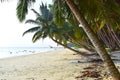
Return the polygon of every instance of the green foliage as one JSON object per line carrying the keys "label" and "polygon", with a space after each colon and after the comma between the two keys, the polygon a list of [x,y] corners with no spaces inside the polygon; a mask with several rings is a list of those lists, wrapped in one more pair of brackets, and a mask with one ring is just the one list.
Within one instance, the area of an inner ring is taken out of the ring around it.
{"label": "green foliage", "polygon": [[[33,39],[33,42],[37,41],[39,38],[43,38],[43,39],[47,37],[47,36],[51,36],[58,40],[59,41],[65,44],[68,42],[72,42],[72,43],[85,41],[87,39],[88,39],[84,31],[78,26],[79,24],[76,19],[75,17],[67,5],[65,1],[66,0],[53,0],[53,5],[50,5],[50,10],[48,9],[46,3],[45,5],[42,3],[43,4],[39,6],[40,12],[38,12],[33,9],[32,10],[36,15],[36,19],[34,20],[31,19],[26,21],[26,23],[30,23],[35,24],[38,26],[40,26],[38,30],[35,26],[35,28],[32,28],[24,32],[23,35],[30,32],[36,32]],[[78,7],[89,24],[96,34],[98,30],[102,29],[106,25],[110,27],[110,26],[117,32],[115,33],[120,33],[120,27],[119,29],[120,23],[120,1],[118,0],[81,0],[73,0]],[[24,21],[28,12],[28,8],[37,0],[18,0],[18,4],[16,9],[17,11],[17,16],[20,22]],[[1,2],[3,1],[7,1],[5,0],[1,0]],[[41,33],[40,34],[40,35],[37,34]]]}
{"label": "green foliage", "polygon": [[29,29],[23,33],[23,36],[28,33],[32,33],[40,30],[40,26],[36,27],[34,27]]}
{"label": "green foliage", "polygon": [[[90,26],[91,28],[96,34],[97,35],[99,30],[100,30],[106,26],[110,27],[111,29],[115,30],[115,33],[120,33],[120,27],[119,29],[120,23],[120,1],[118,0],[86,0],[88,1],[84,0],[73,0],[79,9],[80,11],[83,15],[83,16],[86,20]],[[65,29],[64,28],[63,32],[66,31],[67,33],[68,36],[69,34],[69,39],[65,39],[67,40],[73,43],[74,43],[78,44],[82,42],[86,43],[86,40],[90,40],[89,39],[86,35],[82,28],[79,28],[79,24],[77,20],[76,21],[75,17],[68,6],[67,5],[65,1],[63,0],[53,0],[53,10],[54,20],[57,25],[62,29],[63,26],[62,25],[67,22],[68,24],[73,26],[72,28],[69,26],[64,26],[70,30],[71,31],[69,31]],[[105,41],[110,41],[112,39],[108,40],[107,39],[106,37],[106,40],[103,36],[99,39],[105,40],[103,42]],[[108,33],[109,36],[112,33]],[[117,43],[119,44],[119,40]],[[115,36],[114,39],[115,41]],[[88,43],[87,45],[89,45]]]}
{"label": "green foliage", "polygon": [[104,27],[106,23],[104,19],[103,21],[101,21],[100,25],[100,29]]}
{"label": "green foliage", "polygon": [[[62,26],[62,25],[65,21],[63,13],[64,9],[60,7],[62,7],[65,6],[60,4],[62,4],[62,0],[56,0],[58,1],[54,0],[53,3],[54,3],[53,7],[54,21],[54,22],[58,24],[57,25],[60,29]],[[55,13],[55,14],[54,15],[54,13]]]}
{"label": "green foliage", "polygon": [[30,19],[25,22],[25,23],[29,23],[33,24],[40,25],[40,23],[37,19],[36,21],[34,20]]}
{"label": "green foliage", "polygon": [[39,17],[40,15],[38,12],[33,9],[31,9],[34,13],[35,15],[36,13],[36,17]]}
{"label": "green foliage", "polygon": [[84,33],[82,29],[78,27],[79,28],[75,28],[75,33],[74,34],[76,39],[80,40],[80,38],[81,40],[84,35]]}
{"label": "green foliage", "polygon": [[35,32],[34,37],[33,35],[32,41],[35,42],[41,38],[43,39],[47,37],[48,35],[49,37],[50,30],[49,32],[50,28],[50,25],[52,25],[48,22],[51,20],[52,16],[52,15],[47,8],[47,6],[42,4],[40,7],[40,10],[41,14],[36,11],[33,9],[32,10],[36,15],[36,19],[35,20],[31,19],[27,20],[26,23],[31,23],[37,25],[37,27],[32,27],[34,28],[29,29],[22,34],[25,35],[26,33]]}
{"label": "green foliage", "polygon": [[32,39],[33,43],[40,39],[42,35],[42,32],[41,31],[37,31],[34,35]]}
{"label": "green foliage", "polygon": [[17,10],[17,16],[20,22],[21,22],[25,19],[28,12],[28,7],[32,5],[31,4],[35,2],[35,0],[19,0],[18,3],[16,10]]}
{"label": "green foliage", "polygon": [[[95,31],[93,32],[97,32],[99,29],[103,28],[107,23],[107,25],[110,24],[114,27],[118,27],[120,24],[120,2],[118,5],[118,1],[114,0],[86,0],[88,1],[84,0],[74,0],[74,1],[78,7],[79,9],[82,13],[89,24],[90,24],[91,28]],[[53,0],[53,12],[55,20],[55,23],[58,25],[62,25],[65,21],[66,23],[66,21],[75,26],[76,26],[75,28],[79,26],[77,25],[79,25],[74,16],[67,5],[64,0]],[[78,37],[77,35],[79,31],[75,33],[76,35],[76,37]]]}

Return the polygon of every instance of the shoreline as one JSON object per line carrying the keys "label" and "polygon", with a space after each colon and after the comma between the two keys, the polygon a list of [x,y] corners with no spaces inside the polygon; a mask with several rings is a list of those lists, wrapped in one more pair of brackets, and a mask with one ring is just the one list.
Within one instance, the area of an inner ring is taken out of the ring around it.
{"label": "shoreline", "polygon": [[61,50],[51,51],[33,54],[21,56],[12,57],[8,58],[0,59],[0,79],[7,80],[34,80],[32,79],[37,80],[45,80],[43,79],[50,80],[75,80],[75,76],[74,75],[80,72],[77,70],[79,69],[78,65],[71,63],[72,59],[77,58],[77,56],[72,54],[74,53],[70,51],[65,49],[63,49]]}
{"label": "shoreline", "polygon": [[[28,53],[20,55],[15,55],[7,57],[0,58],[0,60],[5,59],[13,58],[17,58],[22,57],[20,58],[27,56],[37,55],[47,53],[55,51],[56,50],[50,50],[50,51],[38,52],[32,53]],[[62,50],[60,49],[59,49],[57,50]],[[11,53],[11,55],[12,55],[12,54]]]}
{"label": "shoreline", "polygon": [[[12,57],[8,58],[0,59],[0,80],[77,80],[76,77],[82,74],[81,73],[83,70],[84,72],[83,68],[88,67],[92,64],[90,63],[78,63],[78,60],[84,58],[79,55],[74,55],[74,52],[71,51],[67,49],[60,49],[58,50],[50,51],[46,52],[42,52],[33,54],[20,56]],[[92,78],[87,78],[84,80],[95,80]],[[106,80],[108,79],[103,79]],[[81,80],[80,78],[79,80]]]}
{"label": "shoreline", "polygon": [[1,49],[0,47],[0,59],[5,58],[13,57],[16,56],[27,55],[39,53],[44,52],[53,51],[58,49],[62,49],[62,47],[56,47],[52,48],[46,47],[40,47],[42,48],[37,47],[31,48],[33,47],[7,47],[9,48],[5,47],[7,48],[2,47]]}

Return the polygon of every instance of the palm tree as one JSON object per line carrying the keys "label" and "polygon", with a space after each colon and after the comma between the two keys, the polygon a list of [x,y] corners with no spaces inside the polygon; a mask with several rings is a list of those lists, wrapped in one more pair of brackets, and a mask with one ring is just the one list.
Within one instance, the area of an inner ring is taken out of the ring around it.
{"label": "palm tree", "polygon": [[31,23],[36,25],[38,26],[29,29],[22,34],[25,35],[27,33],[31,32],[35,32],[34,37],[33,35],[32,41],[35,42],[41,38],[43,38],[43,39],[47,37],[48,35],[49,37],[49,34],[53,32],[51,32],[53,28],[54,30],[55,28],[56,27],[50,25],[54,23],[51,22],[53,18],[52,19],[52,14],[50,12],[47,8],[47,6],[42,3],[42,5],[40,5],[40,13],[39,13],[33,9],[32,10],[36,15],[36,19],[35,20],[31,19],[27,20],[26,23]]}
{"label": "palm tree", "polygon": [[65,24],[62,26],[65,26],[61,28],[57,28],[57,27],[52,20],[53,19],[52,15],[53,16],[51,12],[48,10],[46,5],[42,4],[40,7],[40,13],[39,13],[33,9],[32,10],[36,15],[36,19],[34,20],[30,19],[25,22],[27,23],[31,23],[36,25],[38,26],[29,29],[22,34],[24,35],[28,33],[34,33],[32,40],[34,42],[35,42],[40,39],[42,38],[43,39],[47,37],[50,37],[52,40],[60,45],[62,45],[62,46],[71,50],[85,57],[87,57],[88,54],[86,54],[77,50],[74,49],[68,46],[67,47],[67,42],[71,40],[67,40],[69,39],[68,35],[71,36],[67,33],[71,32],[72,29],[70,28],[69,30],[69,27],[67,23],[63,23]]}
{"label": "palm tree", "polygon": [[83,25],[83,29],[86,33],[94,46],[96,49],[96,50],[101,57],[109,71],[110,71],[111,75],[112,76],[114,80],[119,80],[120,78],[120,74],[118,70],[111,59],[104,47],[99,40],[91,28],[91,27],[83,16],[83,15],[76,5],[72,0],[65,0],[67,4],[75,16],[79,23]]}
{"label": "palm tree", "polygon": [[[83,26],[83,28],[86,33],[95,47],[97,51],[102,58],[105,63],[109,69],[109,70],[111,73],[114,79],[115,80],[119,80],[120,78],[120,74],[118,70],[116,68],[114,64],[107,53],[104,47],[102,47],[101,43],[99,41],[96,37],[96,36],[92,30],[91,27],[92,23],[96,23],[96,19],[99,23],[100,21],[101,26],[104,26],[106,24],[110,26],[111,24],[111,20],[113,25],[114,22],[116,26],[117,25],[120,25],[120,21],[119,23],[120,18],[118,18],[117,14],[119,14],[119,10],[120,11],[118,7],[120,6],[115,2],[119,0],[99,0],[101,1],[97,0],[88,0],[87,2],[84,0],[76,0],[76,4],[74,4],[75,3],[71,0],[65,0],[67,5],[69,6],[67,7],[63,8],[62,7],[61,13],[59,9],[63,5],[59,5],[58,9],[59,11],[57,15],[62,14],[63,10],[66,11],[64,10],[70,11],[70,10],[74,13],[69,14],[65,13],[68,15],[59,16],[55,16],[59,18],[58,21],[56,18],[56,22],[58,22],[58,24],[61,28],[61,23],[64,23],[65,20],[62,18],[66,17],[65,18],[69,16],[70,15],[72,15],[73,17],[70,16],[70,20],[67,20],[72,23],[77,21],[76,20],[76,18],[78,22],[76,23],[81,23]],[[36,1],[34,0],[19,0],[20,4],[18,4],[19,7],[17,8],[18,12],[18,17],[21,22],[23,21],[27,12],[28,6],[29,4],[27,3],[32,2]],[[101,15],[97,14],[99,13],[101,13],[101,10],[105,13],[109,15],[104,15],[101,19]],[[99,2],[101,2],[103,6],[104,5],[107,7],[101,7],[101,3],[99,6]],[[104,8],[111,10],[109,11],[107,10],[104,12]],[[60,2],[62,2],[60,1],[64,2],[64,0],[56,0]],[[86,6],[82,8],[80,7],[79,6],[84,6],[82,5]],[[100,12],[94,12],[95,10],[100,11]],[[75,5],[77,4],[81,4],[78,6],[77,6]],[[88,2],[90,6],[87,5]],[[71,8],[69,9],[68,9],[69,7]],[[89,9],[89,10],[87,9],[88,7]],[[110,18],[113,17],[112,19]],[[105,18],[106,20],[103,19]],[[66,10],[65,8],[66,8],[67,8]],[[95,4],[96,3],[98,4]]]}
{"label": "palm tree", "polygon": [[[17,16],[20,22],[21,21],[22,22],[25,18],[28,12],[28,10],[29,6],[33,6],[31,5],[37,0],[18,0],[17,12]],[[120,46],[120,41],[116,35],[116,34],[113,33],[113,36],[111,33],[112,38],[109,38],[110,41],[114,41],[111,43],[109,43],[106,38],[103,37],[105,36],[103,36],[99,38],[103,40],[103,43],[105,43],[105,45],[109,48],[114,50],[114,48],[119,48]],[[68,8],[67,6],[66,9],[67,7],[67,12],[65,16],[64,14],[65,17],[69,16],[68,22],[69,21],[71,23],[76,23],[77,22],[78,23],[75,18],[73,20],[73,17],[70,17],[74,15],[72,14],[71,14],[69,9]],[[95,11],[93,15],[93,13],[91,14],[90,15],[90,16],[87,14],[86,14],[88,18],[86,19],[90,22],[88,23],[92,22],[94,22],[88,19],[92,19],[92,20],[94,19],[90,17],[92,14],[92,16],[96,14],[96,13]],[[104,21],[100,23],[97,23],[101,25],[103,26],[104,25]],[[58,18],[55,19],[60,21],[59,22],[60,25],[60,22],[64,22],[64,18],[63,21],[58,19]],[[80,5],[83,5],[84,1],[83,2],[82,0]],[[61,14],[60,10],[59,12],[58,10],[57,14]],[[97,3],[96,2],[98,3],[98,1],[93,1],[93,3]],[[1,0],[1,2],[5,1],[9,1],[7,0]],[[114,16],[116,20],[116,16],[113,15],[113,18]],[[86,47],[85,45],[86,49],[88,49],[87,46]],[[96,18],[94,21],[95,22],[96,22]],[[81,9],[83,10],[86,8]],[[59,16],[54,16],[57,17],[58,17]],[[101,33],[100,37],[102,35]],[[113,40],[110,39],[114,38],[113,39]],[[119,2],[118,0],[116,1]],[[86,10],[89,11],[91,10]],[[87,13],[89,12],[84,12]],[[101,30],[100,32],[102,33]],[[118,9],[115,7],[117,9],[115,11]],[[114,9],[113,7],[112,9]],[[61,18],[60,16],[59,18]],[[112,21],[114,21],[113,19]],[[114,24],[116,24],[115,22]],[[119,22],[119,19],[118,20]],[[58,24],[58,21],[57,22]],[[96,25],[95,26],[96,28]]]}

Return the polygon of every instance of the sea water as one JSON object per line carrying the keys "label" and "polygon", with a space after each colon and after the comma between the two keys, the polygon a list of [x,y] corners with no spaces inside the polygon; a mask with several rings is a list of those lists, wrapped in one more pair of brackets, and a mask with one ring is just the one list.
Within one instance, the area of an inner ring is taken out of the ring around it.
{"label": "sea water", "polygon": [[0,47],[0,58],[4,58],[16,56],[26,55],[39,53],[42,52],[52,51],[53,50],[59,49],[62,47],[51,47],[53,48],[49,47]]}

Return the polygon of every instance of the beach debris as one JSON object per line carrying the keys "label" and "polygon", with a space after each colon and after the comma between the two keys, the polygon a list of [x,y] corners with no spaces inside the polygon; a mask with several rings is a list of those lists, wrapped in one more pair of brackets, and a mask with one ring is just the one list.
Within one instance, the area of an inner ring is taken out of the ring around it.
{"label": "beach debris", "polygon": [[[95,64],[91,65],[87,67],[83,68],[85,70],[81,72],[81,75],[76,76],[75,79],[79,79],[87,77],[90,78],[95,78],[95,80],[103,80],[102,75],[101,77],[100,73],[102,69],[99,67],[103,67],[103,66],[98,64]],[[98,70],[98,68],[99,68],[99,69]]]}
{"label": "beach debris", "polygon": [[97,80],[102,80],[102,78],[99,72],[98,71],[94,71],[86,70],[87,71],[82,71],[82,75],[75,77],[76,79],[81,78],[88,77],[93,78],[97,78]]}
{"label": "beach debris", "polygon": [[88,77],[97,78],[101,77],[98,71],[92,71],[88,70],[86,71],[82,71],[83,74],[80,76],[81,78],[84,77]]}

